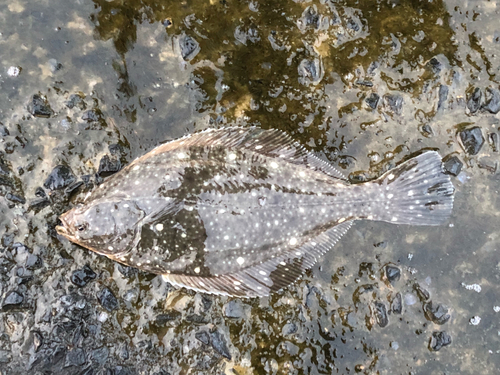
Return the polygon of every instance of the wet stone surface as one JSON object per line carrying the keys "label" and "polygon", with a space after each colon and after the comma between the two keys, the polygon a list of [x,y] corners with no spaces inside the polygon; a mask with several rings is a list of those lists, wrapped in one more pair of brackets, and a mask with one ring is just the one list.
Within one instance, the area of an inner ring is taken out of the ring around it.
{"label": "wet stone surface", "polygon": [[485,141],[480,127],[472,127],[474,128],[467,129],[460,132],[460,138],[464,148],[466,152],[470,155],[477,155],[481,149]]}

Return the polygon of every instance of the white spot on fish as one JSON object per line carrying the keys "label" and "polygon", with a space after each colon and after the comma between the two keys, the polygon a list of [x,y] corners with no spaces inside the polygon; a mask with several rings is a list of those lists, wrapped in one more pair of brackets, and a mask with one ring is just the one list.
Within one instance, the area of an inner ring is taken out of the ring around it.
{"label": "white spot on fish", "polygon": [[297,240],[297,239],[293,237],[293,238],[290,239],[289,244],[292,246],[296,245],[298,241]]}
{"label": "white spot on fish", "polygon": [[246,260],[242,257],[238,257],[237,259],[237,263],[240,265],[242,265],[245,261]]}
{"label": "white spot on fish", "polygon": [[139,185],[140,183],[139,179],[138,181],[137,179],[135,182],[135,185]]}
{"label": "white spot on fish", "polygon": [[408,196],[412,196],[413,195],[413,191],[411,190],[408,191]]}
{"label": "white spot on fish", "polygon": [[254,148],[257,150],[259,150],[263,148],[263,146],[261,145],[259,145]]}
{"label": "white spot on fish", "polygon": [[395,222],[399,219],[396,217],[392,217],[391,221],[394,222]]}
{"label": "white spot on fish", "polygon": [[388,177],[388,180],[393,180],[395,176],[393,175],[395,174],[390,173],[392,174],[388,175],[387,179]]}
{"label": "white spot on fish", "polygon": [[159,223],[158,225],[157,223],[155,227],[157,231],[161,232],[164,228],[163,224]]}
{"label": "white spot on fish", "polygon": [[232,161],[235,160],[237,156],[235,155],[237,154],[232,153],[228,155],[228,159]]}
{"label": "white spot on fish", "polygon": [[200,267],[196,267],[194,270],[194,272],[198,274],[199,272],[200,274]]}
{"label": "white spot on fish", "polygon": [[338,222],[339,224],[345,221],[347,219],[344,218],[342,218],[338,220]]}
{"label": "white spot on fish", "polygon": [[242,282],[237,281],[232,282],[235,283],[233,284],[237,286],[242,284],[240,283]]}
{"label": "white spot on fish", "polygon": [[304,171],[300,171],[299,174],[300,177],[305,177],[305,175],[306,175]]}
{"label": "white spot on fish", "polygon": [[274,162],[272,162],[271,161],[270,166],[275,169],[278,168],[278,163]]}
{"label": "white spot on fish", "polygon": [[140,167],[141,166],[137,165],[133,168],[133,171],[135,171],[139,169]]}
{"label": "white spot on fish", "polygon": [[108,250],[112,251],[114,248],[112,246],[108,246]]}
{"label": "white spot on fish", "polygon": [[181,152],[177,154],[177,156],[179,159],[183,159],[187,157],[188,156],[184,153]]}
{"label": "white spot on fish", "polygon": [[388,194],[387,197],[388,199],[392,199],[394,195],[392,194]]}

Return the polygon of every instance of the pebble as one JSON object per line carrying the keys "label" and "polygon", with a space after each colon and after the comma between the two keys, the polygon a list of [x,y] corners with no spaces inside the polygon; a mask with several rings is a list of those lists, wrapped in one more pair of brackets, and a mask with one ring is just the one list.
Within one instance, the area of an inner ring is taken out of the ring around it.
{"label": "pebble", "polygon": [[210,341],[210,336],[208,332],[206,331],[200,331],[195,333],[195,338],[201,342],[206,345],[209,345],[211,340]]}
{"label": "pebble", "polygon": [[117,172],[121,169],[121,164],[120,160],[113,158],[113,159],[108,156],[109,155],[104,155],[100,160],[98,172],[97,172],[100,177],[106,177],[111,175]]}
{"label": "pebble", "polygon": [[365,100],[365,101],[370,108],[375,109],[376,109],[380,99],[380,96],[376,93],[371,93]]}
{"label": "pebble", "polygon": [[84,112],[81,118],[84,121],[88,123],[94,122],[98,122],[102,117],[100,112],[101,111],[94,109]]}
{"label": "pebble", "polygon": [[38,94],[33,95],[29,104],[28,105],[28,110],[33,116],[43,118],[49,118],[54,114],[46,98]]}
{"label": "pebble", "polygon": [[221,355],[229,360],[232,358],[228,348],[227,345],[226,341],[223,335],[218,331],[215,331],[210,333],[211,343],[212,347]]}
{"label": "pebble", "polygon": [[402,312],[402,298],[401,293],[398,292],[392,299],[391,302],[391,309],[393,313],[397,314],[401,314]]}
{"label": "pebble", "polygon": [[433,332],[429,342],[429,349],[432,351],[439,351],[442,347],[447,346],[451,344],[452,340],[450,335],[444,331],[436,332],[438,331],[434,332]]}
{"label": "pebble", "polygon": [[33,349],[36,354],[40,349],[42,346],[44,341],[41,333],[37,331],[33,331],[32,333],[33,345]]}
{"label": "pebble", "polygon": [[56,190],[64,188],[76,181],[76,177],[68,166],[62,165],[57,165],[52,171],[48,177],[45,181],[43,185],[45,189]]}
{"label": "pebble", "polygon": [[26,260],[25,267],[29,270],[33,270],[38,269],[42,267],[42,259],[38,256],[34,254],[30,254]]}
{"label": "pebble", "polygon": [[87,285],[90,281],[95,279],[97,275],[96,274],[88,265],[86,265],[81,269],[75,270],[72,274],[70,279],[73,284],[79,287],[83,287]]}
{"label": "pebble", "polygon": [[491,148],[493,151],[494,152],[498,152],[499,146],[499,138],[498,133],[489,133],[488,136],[489,143]]}
{"label": "pebble", "polygon": [[26,200],[22,197],[14,194],[8,193],[5,196],[6,199],[14,203],[18,203],[22,204],[26,203]]}
{"label": "pebble", "polygon": [[156,325],[160,326],[164,326],[169,322],[177,319],[182,315],[179,311],[171,310],[165,313],[161,314],[159,314],[155,319],[155,321]]}
{"label": "pebble", "polygon": [[413,286],[414,290],[416,291],[417,295],[421,302],[425,302],[429,300],[430,296],[429,292],[425,289],[420,286],[420,284],[416,283]]}
{"label": "pebble", "polygon": [[374,305],[374,314],[378,325],[383,328],[387,326],[389,322],[388,319],[387,310],[385,304],[384,304],[380,302],[375,302]]}
{"label": "pebble", "polygon": [[75,107],[80,108],[78,109],[84,110],[86,107],[86,105],[82,96],[78,94],[72,94],[68,99],[65,104],[67,108],[71,109]]}
{"label": "pebble", "polygon": [[391,284],[393,284],[399,280],[401,275],[401,272],[399,268],[394,266],[388,265],[385,268],[385,273],[387,278]]}
{"label": "pebble", "polygon": [[22,304],[24,300],[24,296],[20,293],[16,291],[11,291],[9,292],[8,292],[2,304],[2,310],[5,311],[18,307]]}
{"label": "pebble", "polygon": [[485,141],[480,127],[474,127],[469,129],[464,130],[459,133],[461,141],[466,152],[470,155],[476,155],[480,150]]}
{"label": "pebble", "polygon": [[423,305],[424,313],[425,317],[429,320],[437,324],[441,325],[445,323],[450,319],[450,315],[448,313],[448,309],[441,304],[437,304],[437,306],[433,305],[432,301],[428,302]]}
{"label": "pebble", "polygon": [[282,331],[282,335],[289,335],[297,332],[298,330],[298,328],[296,324],[294,323],[287,323],[283,326]]}
{"label": "pebble", "polygon": [[439,86],[438,101],[437,109],[440,110],[444,108],[444,104],[446,103],[449,91],[449,90],[448,86],[444,85]]}
{"label": "pebble", "polygon": [[444,158],[443,159],[443,164],[444,172],[451,175],[458,176],[458,175],[461,171],[463,164],[457,156],[451,155],[449,155]]}
{"label": "pebble", "polygon": [[179,40],[179,46],[181,50],[181,54],[182,58],[186,61],[188,61],[194,58],[198,53],[200,49],[199,44],[196,40],[189,36],[185,35],[183,35]]}
{"label": "pebble", "polygon": [[116,298],[112,292],[108,287],[104,287],[101,291],[98,292],[97,297],[98,300],[102,307],[106,309],[106,310],[110,312],[114,310],[118,309],[118,302]]}
{"label": "pebble", "polygon": [[402,113],[402,108],[404,101],[403,102],[403,97],[399,95],[387,94],[385,95],[384,96],[384,102],[386,106],[386,108],[388,108],[394,113],[397,115],[401,115]]}
{"label": "pebble", "polygon": [[86,355],[83,349],[79,348],[74,348],[74,349],[67,352],[66,357],[65,363],[65,367],[74,366],[79,366],[83,365],[86,361]]}
{"label": "pebble", "polygon": [[243,305],[242,307],[241,301],[237,300],[231,300],[225,307],[224,313],[226,317],[231,318],[241,318],[244,314]]}
{"label": "pebble", "polygon": [[299,79],[299,83],[305,85],[314,84],[318,84],[321,80],[323,76],[322,66],[320,60],[316,58],[317,59],[303,59],[299,64],[298,69]]}
{"label": "pebble", "polygon": [[482,109],[483,109],[493,114],[497,114],[500,110],[500,91],[497,89],[487,88],[486,91],[486,101],[484,105],[483,103]]}
{"label": "pebble", "polygon": [[469,97],[467,101],[467,106],[471,114],[473,114],[477,112],[480,108],[482,103],[482,96],[483,96],[482,92],[480,88],[475,88],[471,95]]}

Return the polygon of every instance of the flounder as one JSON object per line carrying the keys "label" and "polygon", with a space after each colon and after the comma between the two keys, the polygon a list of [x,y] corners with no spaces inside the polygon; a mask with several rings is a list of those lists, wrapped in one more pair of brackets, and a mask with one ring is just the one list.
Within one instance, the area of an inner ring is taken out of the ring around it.
{"label": "flounder", "polygon": [[224,129],[203,131],[159,146],[135,161],[108,179],[86,197],[83,203],[63,214],[57,229],[59,234],[84,247],[124,264],[161,275],[170,283],[207,293],[245,297],[266,296],[291,284],[323,257],[349,229],[354,221],[362,219],[384,221],[397,224],[442,225],[449,217],[453,208],[454,188],[448,175],[443,173],[441,158],[436,151],[425,152],[401,164],[373,181],[351,185],[338,170],[314,155],[281,131],[234,127]]}

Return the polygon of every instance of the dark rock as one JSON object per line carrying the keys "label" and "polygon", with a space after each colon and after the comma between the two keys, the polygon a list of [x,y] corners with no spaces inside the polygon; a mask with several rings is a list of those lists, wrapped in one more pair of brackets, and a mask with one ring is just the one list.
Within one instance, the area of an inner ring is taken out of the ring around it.
{"label": "dark rock", "polygon": [[210,336],[208,332],[206,331],[200,331],[195,333],[195,338],[203,343],[203,344],[208,345],[210,344]]}
{"label": "dark rock", "polygon": [[362,27],[362,25],[359,19],[350,18],[347,20],[346,27],[356,32],[360,30]]}
{"label": "dark rock", "polygon": [[319,59],[303,59],[298,66],[299,82],[304,85],[315,84],[319,83],[323,75],[321,63]]}
{"label": "dark rock", "polygon": [[472,128],[463,130],[459,133],[461,141],[466,152],[470,155],[476,155],[480,150],[485,141],[480,127],[474,127]]}
{"label": "dark rock", "polygon": [[102,118],[100,111],[99,111],[95,109],[91,109],[93,110],[89,110],[83,113],[82,118],[82,120],[88,122],[86,123],[97,122]]}
{"label": "dark rock", "polygon": [[431,126],[429,125],[431,124],[424,124],[421,129],[422,136],[429,137],[433,135],[433,131]]}
{"label": "dark rock", "polygon": [[386,94],[385,96],[384,94],[384,100],[386,107],[388,107],[391,111],[397,115],[402,115],[403,97],[399,95]]}
{"label": "dark rock", "polygon": [[33,116],[38,117],[45,118],[49,118],[54,114],[46,98],[38,94],[34,94],[28,106],[28,110]]}
{"label": "dark rock", "polygon": [[441,72],[442,68],[442,63],[436,58],[434,57],[430,59],[426,65],[427,68],[436,74],[438,74]]}
{"label": "dark rock", "polygon": [[320,16],[318,13],[316,6],[310,6],[306,8],[302,14],[302,16],[301,20],[302,24],[305,28],[310,27],[314,29],[318,29],[320,26]]}
{"label": "dark rock", "polygon": [[231,300],[225,307],[224,313],[226,317],[231,318],[241,318],[244,314],[243,308],[241,302],[238,300]]}
{"label": "dark rock", "polygon": [[35,212],[37,212],[49,205],[50,205],[50,201],[46,198],[40,198],[34,200],[29,203],[29,209],[31,210],[35,210]]}
{"label": "dark rock", "polygon": [[185,35],[183,35],[179,40],[179,45],[181,50],[181,54],[182,58],[186,61],[188,61],[192,59],[198,54],[199,50],[199,44],[196,40],[189,36]]}
{"label": "dark rock", "polygon": [[401,293],[398,292],[392,299],[390,302],[391,302],[391,309],[393,313],[397,314],[401,314],[402,312],[402,297]]}
{"label": "dark rock", "polygon": [[367,70],[367,74],[372,75],[376,74],[375,73],[375,71],[380,65],[381,64],[377,61],[371,62]]}
{"label": "dark rock", "polygon": [[2,305],[2,309],[3,311],[7,311],[7,310],[19,307],[23,302],[24,301],[24,297],[20,292],[16,291],[12,291],[8,292],[4,300]]}
{"label": "dark rock", "polygon": [[126,360],[129,358],[129,352],[127,343],[123,343],[120,347],[119,351],[119,355],[121,359]]}
{"label": "dark rock", "polygon": [[480,108],[482,103],[482,96],[483,96],[482,92],[480,88],[475,88],[471,95],[469,97],[467,101],[467,106],[471,114],[473,114],[477,112]]}
{"label": "dark rock", "polygon": [[1,162],[0,163],[0,175],[5,176],[7,176],[6,177],[10,175],[10,170],[6,165]]}
{"label": "dark rock", "polygon": [[220,354],[224,357],[230,360],[231,360],[231,355],[227,346],[227,344],[225,339],[223,335],[218,331],[215,331],[210,333],[211,343],[212,347]]}
{"label": "dark rock", "polygon": [[90,281],[95,279],[97,275],[96,274],[88,265],[86,265],[81,269],[75,270],[72,274],[70,279],[73,284],[79,287],[83,287],[87,285]]}
{"label": "dark rock", "polygon": [[54,190],[61,189],[66,187],[75,182],[76,178],[71,169],[64,165],[57,165],[52,171],[49,176],[45,181],[43,185],[45,189]]}
{"label": "dark rock", "polygon": [[10,133],[7,128],[3,125],[4,124],[0,122],[0,136],[5,137],[5,136],[9,136],[10,134]]}
{"label": "dark rock", "polygon": [[86,357],[85,352],[83,349],[79,348],[75,348],[72,350],[67,352],[66,356],[65,367],[74,366],[79,366],[83,365],[86,361]]}
{"label": "dark rock", "polygon": [[69,100],[65,103],[68,108],[71,109],[75,107],[77,107],[81,110],[84,110],[86,107],[86,105],[83,99],[83,97],[77,94],[72,94],[71,96],[70,94]]}
{"label": "dark rock", "polygon": [[442,347],[447,346],[451,344],[452,340],[450,335],[444,331],[439,332],[435,331],[437,332],[433,332],[429,342],[429,349],[432,351],[437,351],[441,349]]}
{"label": "dark rock", "polygon": [[34,331],[32,332],[33,348],[34,352],[37,353],[43,345],[44,341],[43,339],[43,335],[39,332],[38,331]]}
{"label": "dark rock", "polygon": [[127,278],[131,278],[138,274],[138,269],[131,267],[125,266],[121,264],[118,264],[117,267],[118,271],[125,277]]}
{"label": "dark rock", "polygon": [[482,109],[483,109],[491,113],[496,114],[500,111],[500,91],[497,89],[488,88],[486,89],[485,100],[485,104],[483,104]]}
{"label": "dark rock", "polygon": [[450,319],[450,315],[448,313],[448,309],[440,304],[434,307],[432,301],[423,305],[425,317],[429,320],[437,324],[441,325],[445,323]]}
{"label": "dark rock", "polygon": [[444,171],[446,174],[450,174],[456,176],[459,174],[462,168],[463,164],[457,156],[451,155],[446,156],[448,157],[443,158],[443,165]]}
{"label": "dark rock", "polygon": [[113,158],[112,160],[108,155],[104,155],[101,159],[100,162],[98,172],[97,172],[100,177],[106,177],[117,172],[121,169],[121,164],[120,160]]}
{"label": "dark rock", "polygon": [[111,312],[112,311],[118,309],[118,302],[116,298],[110,289],[106,287],[105,287],[97,294],[97,298],[102,307]]}
{"label": "dark rock", "polygon": [[388,324],[388,319],[387,310],[385,304],[384,304],[380,302],[374,302],[374,314],[378,325],[383,328],[387,326]]}
{"label": "dark rock", "polygon": [[186,321],[197,324],[208,324],[209,320],[208,321],[208,317],[200,315],[201,314],[190,314],[186,316]]}
{"label": "dark rock", "polygon": [[488,139],[490,146],[494,152],[497,152],[499,148],[499,137],[497,133],[489,133],[488,135]]}
{"label": "dark rock", "polygon": [[376,109],[380,99],[380,96],[376,93],[371,93],[370,96],[365,99],[365,101],[370,108],[375,109]]}
{"label": "dark rock", "polygon": [[17,195],[11,194],[12,193],[7,193],[5,197],[8,200],[14,203],[18,203],[22,204],[26,203],[26,200],[24,198]]}
{"label": "dark rock", "polygon": [[441,85],[439,88],[438,101],[437,109],[440,110],[444,108],[444,104],[446,103],[449,91],[449,90],[448,86],[444,85]]}
{"label": "dark rock", "polygon": [[421,302],[425,302],[429,300],[430,296],[429,292],[425,289],[421,287],[418,283],[414,283],[413,287],[417,294]]}
{"label": "dark rock", "polygon": [[169,322],[177,319],[182,315],[179,311],[171,310],[166,313],[158,315],[155,320],[156,325],[160,326],[164,326]]}
{"label": "dark rock", "polygon": [[71,184],[64,190],[65,194],[69,196],[75,192],[83,185],[83,181],[76,181]]}
{"label": "dark rock", "polygon": [[42,259],[38,256],[34,254],[30,254],[27,259],[25,265],[28,270],[34,270],[42,267]]}
{"label": "dark rock", "polygon": [[45,192],[42,187],[37,187],[35,191],[35,196],[36,196],[40,198],[45,198],[47,197]]}
{"label": "dark rock", "polygon": [[401,272],[399,268],[395,266],[389,265],[388,264],[385,268],[385,273],[388,280],[391,284],[393,284],[399,280],[401,275]]}
{"label": "dark rock", "polygon": [[136,372],[132,371],[129,367],[120,366],[116,366],[114,369],[113,375],[132,375]]}
{"label": "dark rock", "polygon": [[12,358],[11,352],[7,350],[0,350],[0,363],[7,363],[11,362]]}

